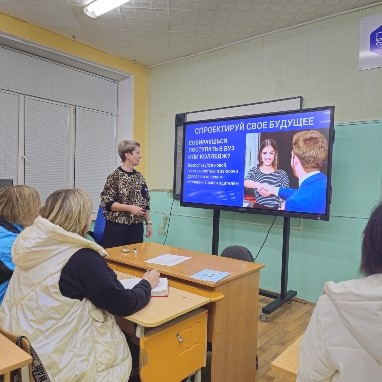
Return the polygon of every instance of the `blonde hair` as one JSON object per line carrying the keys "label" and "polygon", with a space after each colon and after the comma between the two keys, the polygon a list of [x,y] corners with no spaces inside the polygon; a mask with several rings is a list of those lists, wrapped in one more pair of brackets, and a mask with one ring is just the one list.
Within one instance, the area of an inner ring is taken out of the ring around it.
{"label": "blonde hair", "polygon": [[299,159],[301,164],[305,171],[309,172],[321,169],[327,157],[328,153],[328,142],[324,135],[318,131],[314,130],[300,132],[294,135],[292,149],[293,147],[293,152]]}
{"label": "blonde hair", "polygon": [[132,153],[137,147],[141,147],[140,146],[139,142],[130,140],[123,140],[119,142],[118,147],[118,154],[122,161],[123,163],[126,159],[126,154],[132,154]]}
{"label": "blonde hair", "polygon": [[14,223],[24,227],[31,225],[38,214],[41,203],[39,194],[38,194],[37,190],[32,187],[24,185],[17,185],[13,186],[5,187],[0,188],[0,218],[1,218],[10,223]]}
{"label": "blonde hair", "polygon": [[67,231],[79,234],[84,237],[84,229],[87,225],[92,212],[92,202],[88,194],[81,190],[76,188],[72,189],[61,189],[54,192],[47,198],[45,204],[40,210],[40,216],[59,226]]}

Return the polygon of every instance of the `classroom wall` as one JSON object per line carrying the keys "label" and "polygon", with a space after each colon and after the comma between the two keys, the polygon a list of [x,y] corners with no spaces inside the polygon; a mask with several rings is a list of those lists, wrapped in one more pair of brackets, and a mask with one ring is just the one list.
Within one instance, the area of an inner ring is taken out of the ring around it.
{"label": "classroom wall", "polygon": [[[134,139],[140,142],[144,152],[146,145],[147,103],[147,79],[148,75],[145,67],[133,63],[129,61],[103,52],[92,48],[73,40],[48,31],[34,25],[0,13],[0,31],[24,40],[31,41],[49,48],[60,51],[71,56],[78,57],[82,59],[126,73],[133,77],[134,81],[134,99],[126,108],[130,110],[133,106],[134,119],[133,132]],[[139,169],[144,172],[147,163],[143,157]]]}
{"label": "classroom wall", "polygon": [[[147,150],[144,154],[149,164],[146,174],[152,198],[152,215],[154,222],[154,236],[152,240],[211,253],[212,225],[212,211],[180,207],[167,190],[172,190],[173,180],[174,140],[174,118],[177,113],[299,96],[304,96],[303,108],[335,105],[336,138],[334,143],[332,179],[333,191],[330,222],[292,219],[291,224],[289,272],[289,288],[297,291],[300,298],[316,301],[326,280],[338,281],[358,276],[361,236],[371,209],[381,197],[382,169],[381,147],[382,141],[382,93],[381,89],[382,69],[358,71],[359,28],[361,17],[382,13],[382,6],[377,6],[254,39],[234,46],[153,68],[149,70]],[[220,233],[220,252],[226,245],[237,244],[245,245],[256,255],[265,239],[273,218],[266,216],[223,212],[221,216]],[[257,259],[266,266],[261,275],[261,288],[276,291],[280,290],[282,231],[283,218],[277,218]]]}

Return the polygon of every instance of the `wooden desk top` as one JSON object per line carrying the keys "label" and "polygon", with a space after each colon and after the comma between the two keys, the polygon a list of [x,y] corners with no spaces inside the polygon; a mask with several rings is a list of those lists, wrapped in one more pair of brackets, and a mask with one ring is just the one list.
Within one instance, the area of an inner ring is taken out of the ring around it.
{"label": "wooden desk top", "polygon": [[[212,301],[208,298],[171,287],[169,287],[169,297],[152,297],[149,303],[146,307],[134,314],[126,317],[129,321],[131,321],[145,327],[155,327],[187,313]],[[120,272],[116,271],[118,279],[122,280],[133,276]]]}
{"label": "wooden desk top", "polygon": [[0,335],[0,375],[1,375],[29,364],[32,362],[32,357],[27,353],[20,348],[15,344],[1,334]]}
{"label": "wooden desk top", "polygon": [[[162,274],[208,287],[213,288],[249,273],[260,270],[264,265],[217,256],[209,255],[205,253],[149,242],[148,242],[106,249],[108,253],[107,260],[116,263],[129,265],[143,270],[147,268],[158,269]],[[193,279],[190,276],[204,269],[209,269],[230,272],[229,276],[215,283]],[[146,263],[145,261],[164,254],[169,254],[192,257],[181,263],[174,266],[168,266]],[[122,248],[128,248],[130,251],[126,254],[122,252]],[[137,251],[137,256],[134,255],[134,247]]]}
{"label": "wooden desk top", "polygon": [[301,340],[302,340],[302,336],[301,336],[293,343],[271,363],[271,367],[276,370],[281,371],[286,375],[286,374],[291,377],[296,377],[298,372],[299,362],[299,352]]}

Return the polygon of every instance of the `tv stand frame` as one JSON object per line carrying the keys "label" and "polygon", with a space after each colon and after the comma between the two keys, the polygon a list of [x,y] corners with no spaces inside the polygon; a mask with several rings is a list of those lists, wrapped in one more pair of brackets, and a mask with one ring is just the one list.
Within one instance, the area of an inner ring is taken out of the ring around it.
{"label": "tv stand frame", "polygon": [[[292,290],[288,290],[287,286],[288,282],[288,273],[289,251],[290,223],[290,217],[284,217],[283,226],[282,262],[280,283],[281,283],[280,293],[277,293],[260,289],[259,294],[266,297],[273,298],[274,300],[262,308],[262,311],[259,317],[261,321],[267,321],[267,316],[279,308],[286,303],[290,303],[293,297],[297,296],[297,291]],[[220,210],[214,209],[213,212],[213,221],[212,244],[212,255],[218,255],[219,237]]]}
{"label": "tv stand frame", "polygon": [[260,316],[260,320],[266,320],[266,316],[270,314],[286,303],[290,303],[293,297],[297,296],[297,291],[291,290],[287,291],[288,277],[289,246],[290,228],[290,217],[284,217],[283,228],[283,235],[282,256],[281,279],[281,288],[280,293],[276,293],[260,289],[259,292],[260,295],[275,299],[273,301],[262,308],[262,311]]}

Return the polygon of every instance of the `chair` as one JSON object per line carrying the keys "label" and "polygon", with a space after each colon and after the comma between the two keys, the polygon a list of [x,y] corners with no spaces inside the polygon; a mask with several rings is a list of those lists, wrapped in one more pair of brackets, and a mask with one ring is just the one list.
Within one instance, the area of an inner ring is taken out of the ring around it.
{"label": "chair", "polygon": [[221,256],[224,257],[240,260],[246,261],[253,262],[253,258],[251,253],[246,247],[238,245],[233,245],[227,247],[222,251]]}
{"label": "chair", "polygon": [[[21,367],[21,382],[35,382],[35,381],[32,375],[32,367],[30,363],[28,366],[25,366]],[[1,328],[0,329],[0,334],[1,334],[9,340],[15,344],[17,343],[18,336],[15,335]],[[27,353],[32,356],[30,347],[28,342],[25,338],[21,338],[21,349],[25,351]]]}
{"label": "chair", "polygon": [[105,217],[104,219],[103,210],[104,212],[102,205],[99,206],[94,226],[93,231],[89,231],[88,234],[94,239],[96,243],[102,245],[103,235],[106,222]]}
{"label": "chair", "polygon": [[[253,262],[253,257],[251,253],[246,247],[238,245],[227,246],[223,251],[222,250],[221,257],[225,257],[239,260]],[[258,355],[256,355],[256,369],[258,369]]]}

